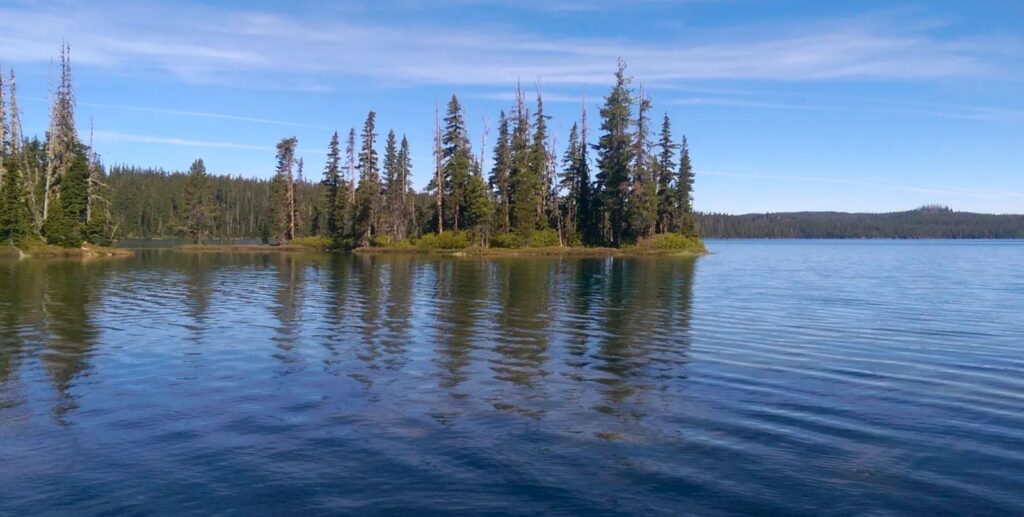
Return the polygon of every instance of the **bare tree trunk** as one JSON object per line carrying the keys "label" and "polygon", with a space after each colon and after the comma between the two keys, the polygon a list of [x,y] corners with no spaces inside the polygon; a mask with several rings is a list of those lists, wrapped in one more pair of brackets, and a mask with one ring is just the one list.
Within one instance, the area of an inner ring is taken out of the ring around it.
{"label": "bare tree trunk", "polygon": [[443,188],[443,183],[441,161],[442,157],[440,125],[439,118],[439,107],[437,99],[435,99],[435,176],[437,196],[436,195],[437,215],[437,226],[438,234],[443,234],[443,208],[442,204]]}

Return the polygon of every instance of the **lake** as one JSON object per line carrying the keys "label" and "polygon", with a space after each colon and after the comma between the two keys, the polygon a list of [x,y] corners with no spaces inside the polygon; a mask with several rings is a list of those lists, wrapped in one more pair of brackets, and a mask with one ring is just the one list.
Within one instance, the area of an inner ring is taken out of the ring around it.
{"label": "lake", "polygon": [[1024,241],[710,241],[711,257],[594,259],[186,253],[150,248],[124,260],[0,262],[0,515],[49,514],[384,513],[438,512],[547,513],[1024,514]]}

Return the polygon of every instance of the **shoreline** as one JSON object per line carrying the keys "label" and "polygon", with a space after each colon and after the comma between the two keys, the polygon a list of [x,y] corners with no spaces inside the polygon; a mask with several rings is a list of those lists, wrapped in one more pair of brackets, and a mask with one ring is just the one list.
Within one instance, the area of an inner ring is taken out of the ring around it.
{"label": "shoreline", "polygon": [[129,249],[86,245],[76,248],[66,248],[42,244],[35,244],[24,249],[11,245],[0,246],[0,259],[56,258],[79,258],[83,259],[128,257],[135,255],[134,251]]}
{"label": "shoreline", "polygon": [[469,257],[572,257],[589,258],[612,257],[673,257],[698,257],[710,254],[706,249],[672,249],[589,247],[563,247],[515,248],[495,248],[473,247],[454,249],[433,249],[410,247],[364,247],[351,250],[333,250],[303,246],[291,245],[276,246],[272,245],[183,245],[172,248],[177,251],[192,253],[213,253],[220,252],[253,253],[348,253],[359,255],[423,255]]}

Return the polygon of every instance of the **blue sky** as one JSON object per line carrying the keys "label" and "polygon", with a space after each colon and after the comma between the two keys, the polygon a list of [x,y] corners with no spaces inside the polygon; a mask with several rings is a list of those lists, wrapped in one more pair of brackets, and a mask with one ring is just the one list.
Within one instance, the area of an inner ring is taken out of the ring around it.
{"label": "blue sky", "polygon": [[434,102],[456,93],[465,106],[477,153],[486,120],[494,127],[499,110],[510,107],[517,79],[531,95],[539,82],[560,143],[579,115],[585,91],[591,110],[591,136],[597,135],[596,113],[620,56],[653,100],[655,113],[669,112],[677,135],[688,136],[698,177],[694,191],[698,210],[737,213],[800,210],[893,211],[939,202],[961,210],[1001,213],[1024,213],[1024,3],[996,1],[953,2],[729,0],[507,0],[477,1],[380,0],[371,2],[139,1],[128,6],[107,0],[30,2],[6,0],[0,4],[0,63],[16,70],[25,132],[41,134],[46,126],[46,95],[50,64],[64,38],[71,43],[80,127],[85,136],[93,119],[96,148],[105,161],[180,170],[201,156],[213,173],[268,177],[274,165],[273,145],[282,137],[297,135],[308,175],[320,175],[331,131],[360,127],[368,109],[377,110],[381,140],[389,127],[409,136],[417,186],[424,186],[430,172]]}

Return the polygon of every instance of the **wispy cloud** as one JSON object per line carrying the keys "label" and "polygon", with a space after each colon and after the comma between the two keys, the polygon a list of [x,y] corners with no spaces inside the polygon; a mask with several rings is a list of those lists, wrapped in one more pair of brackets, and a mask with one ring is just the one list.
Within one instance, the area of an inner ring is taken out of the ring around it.
{"label": "wispy cloud", "polygon": [[[989,36],[941,37],[932,25],[908,23],[894,15],[823,20],[794,27],[737,27],[720,32],[706,30],[690,39],[669,34],[658,43],[641,44],[605,38],[586,38],[537,34],[526,28],[507,26],[432,26],[426,23],[397,26],[347,19],[313,19],[254,10],[235,10],[207,5],[150,3],[113,6],[72,0],[46,4],[26,3],[0,8],[0,57],[18,61],[42,61],[50,59],[56,41],[70,37],[78,63],[149,72],[157,68],[190,82],[244,85],[286,83],[296,88],[319,88],[327,78],[360,76],[400,85],[423,84],[507,85],[519,78],[542,78],[546,84],[605,83],[617,57],[626,57],[633,71],[652,85],[668,85],[695,79],[721,79],[778,81],[847,79],[904,80],[989,76],[1011,73],[1007,63],[1019,62],[1023,45],[1018,38]],[[108,16],[115,7],[119,16]]]}
{"label": "wispy cloud", "polygon": [[224,142],[195,140],[173,137],[164,137],[134,134],[111,131],[95,131],[94,138],[101,141],[115,141],[180,146],[214,148],[248,150],[271,151],[276,149],[272,146],[265,146]]}
{"label": "wispy cloud", "polygon": [[[216,119],[291,127],[298,127],[328,130],[334,129],[328,126],[270,119],[242,116],[222,113],[167,109],[163,108],[86,102],[79,101],[77,105],[99,108],[134,111],[150,113],[165,114],[177,116]],[[20,96],[22,100],[41,102],[49,102],[45,98],[29,96]]]}

